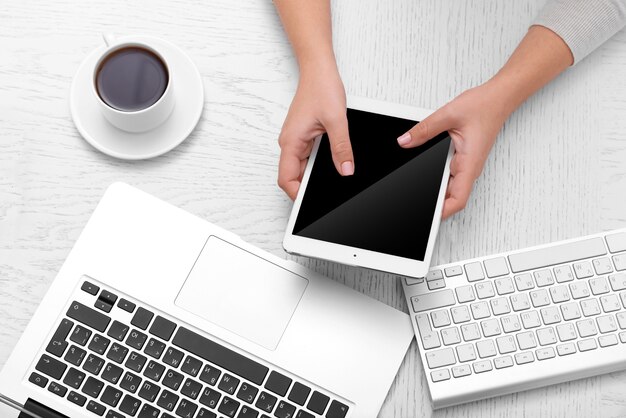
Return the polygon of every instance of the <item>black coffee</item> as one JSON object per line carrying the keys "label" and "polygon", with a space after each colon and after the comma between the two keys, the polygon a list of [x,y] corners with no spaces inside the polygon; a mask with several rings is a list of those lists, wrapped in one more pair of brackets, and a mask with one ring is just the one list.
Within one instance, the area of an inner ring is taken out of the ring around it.
{"label": "black coffee", "polygon": [[96,87],[99,95],[103,101],[113,108],[123,111],[136,111],[148,108],[159,100],[165,91],[169,78],[167,68],[159,57],[149,50],[139,47],[125,47],[113,52],[102,61],[96,75]]}

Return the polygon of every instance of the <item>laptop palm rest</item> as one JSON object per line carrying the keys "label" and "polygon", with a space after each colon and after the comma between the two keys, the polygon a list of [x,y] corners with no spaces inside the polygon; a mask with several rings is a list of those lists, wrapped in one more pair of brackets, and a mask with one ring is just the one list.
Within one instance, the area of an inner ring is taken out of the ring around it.
{"label": "laptop palm rest", "polygon": [[271,350],[275,350],[308,284],[308,280],[217,237],[211,236],[207,241],[176,299],[175,304],[185,310]]}

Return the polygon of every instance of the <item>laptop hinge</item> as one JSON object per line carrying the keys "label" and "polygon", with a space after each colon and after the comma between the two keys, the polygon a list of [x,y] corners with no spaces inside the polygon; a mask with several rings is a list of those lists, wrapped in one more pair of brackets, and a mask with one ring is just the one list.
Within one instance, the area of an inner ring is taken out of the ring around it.
{"label": "laptop hinge", "polygon": [[33,416],[42,418],[69,418],[67,416],[57,412],[46,406],[30,398],[29,397],[24,405],[24,409],[29,412],[33,412],[33,415],[28,414],[24,412],[21,412],[18,418],[32,418]]}

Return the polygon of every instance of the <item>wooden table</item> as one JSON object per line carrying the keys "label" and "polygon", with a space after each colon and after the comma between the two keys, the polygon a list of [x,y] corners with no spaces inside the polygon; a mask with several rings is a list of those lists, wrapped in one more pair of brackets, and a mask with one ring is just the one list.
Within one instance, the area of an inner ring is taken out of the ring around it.
{"label": "wooden table", "polygon": [[[0,17],[0,367],[5,361],[108,184],[121,179],[236,233],[257,246],[284,257],[281,242],[291,203],[276,185],[278,151],[277,139],[297,78],[297,67],[271,1],[264,0],[229,1],[154,0],[136,1],[23,0],[1,3]],[[433,262],[442,263],[626,226],[626,33],[622,32],[526,103],[505,125],[465,211],[442,224]],[[333,3],[333,29],[338,62],[348,93],[435,109],[460,92],[487,79],[504,63],[545,1],[539,0],[517,1],[483,0],[444,2],[437,0],[341,0]],[[71,120],[68,102],[70,82],[81,60],[101,42],[100,33],[155,35],[175,42],[194,59],[204,79],[206,98],[203,116],[196,130],[183,144],[165,156],[142,162],[123,162],[98,153],[81,138]],[[412,344],[379,416],[384,417],[436,416],[441,417],[615,417],[626,416],[626,371],[432,412],[416,345]],[[325,262],[297,259],[312,268],[399,309],[407,310],[400,283],[392,276]]]}

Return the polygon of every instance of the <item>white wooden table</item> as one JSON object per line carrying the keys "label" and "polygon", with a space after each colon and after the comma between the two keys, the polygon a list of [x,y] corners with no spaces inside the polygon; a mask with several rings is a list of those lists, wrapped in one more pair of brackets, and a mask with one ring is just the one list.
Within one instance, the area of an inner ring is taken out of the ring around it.
{"label": "white wooden table", "polygon": [[[231,1],[151,0],[139,1],[27,0],[0,3],[0,362],[2,366],[108,184],[121,179],[234,232],[263,249],[284,256],[280,245],[291,204],[276,185],[278,149],[276,141],[297,77],[297,66],[270,0]],[[433,262],[440,263],[626,226],[626,33],[621,33],[526,103],[505,125],[466,210],[442,224]],[[334,38],[339,65],[348,93],[435,109],[460,92],[487,79],[505,62],[545,0],[510,1],[486,0],[447,2],[436,0],[343,0],[333,3]],[[186,142],[165,156],[144,162],[124,162],[102,155],[82,140],[71,120],[68,103],[70,81],[81,60],[101,42],[100,32],[155,35],[171,40],[190,54],[204,78],[206,96],[203,116],[196,130]],[[384,417],[436,416],[441,417],[611,417],[626,416],[626,371],[432,412],[416,345],[412,345],[379,416]],[[393,276],[324,262],[297,259],[312,268],[399,309],[407,311],[399,282]]]}

